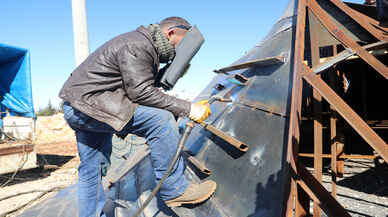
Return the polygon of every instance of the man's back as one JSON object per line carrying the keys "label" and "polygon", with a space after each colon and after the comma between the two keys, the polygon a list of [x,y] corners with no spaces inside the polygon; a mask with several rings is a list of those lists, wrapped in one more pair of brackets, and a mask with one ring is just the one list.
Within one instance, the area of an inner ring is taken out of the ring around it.
{"label": "man's back", "polygon": [[120,61],[131,61],[131,57],[126,55],[121,55],[121,50],[128,50],[136,58],[143,60],[141,68],[136,64],[134,64],[135,70],[150,71],[156,71],[159,66],[158,56],[148,33],[144,27],[140,27],[135,31],[122,34],[105,43],[90,55],[80,66],[75,69],[70,77],[64,85],[59,95],[63,100],[68,101],[71,105],[84,113],[97,119],[103,122],[109,121],[109,125],[118,130],[123,127],[128,120],[137,106],[128,98],[123,82],[123,76],[120,67]]}

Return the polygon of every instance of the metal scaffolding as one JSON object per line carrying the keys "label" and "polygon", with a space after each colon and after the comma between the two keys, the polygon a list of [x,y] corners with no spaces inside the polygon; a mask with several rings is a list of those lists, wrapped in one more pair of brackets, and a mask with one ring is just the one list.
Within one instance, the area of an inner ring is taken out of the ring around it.
{"label": "metal scaffolding", "polygon": [[[341,70],[338,64],[354,55],[362,60],[372,68],[368,69],[381,75],[376,75],[378,79],[388,80],[388,68],[373,52],[379,49],[388,48],[388,29],[381,26],[374,18],[354,9],[340,0],[317,1],[313,0],[298,0],[298,16],[296,33],[293,86],[288,143],[288,161],[291,166],[290,194],[289,195],[286,216],[310,216],[310,197],[314,202],[313,217],[321,216],[320,208],[329,216],[351,216],[336,199],[336,177],[340,177],[343,173],[343,159],[348,158],[373,158],[377,156],[361,156],[345,155],[343,150],[344,145],[341,141],[334,139],[341,133],[337,128],[338,117],[344,119],[350,127],[358,133],[375,151],[381,157],[388,163],[388,144],[372,129],[371,122],[357,114],[339,94],[337,82]],[[300,130],[303,126],[302,97],[302,89],[306,88],[306,83],[312,87],[313,132],[314,154],[299,153],[299,147],[303,134]],[[322,103],[325,99],[330,107],[328,127],[330,136],[331,154],[322,155],[323,141],[322,137],[323,127]],[[322,161],[324,157],[331,158],[332,186],[332,193],[328,192],[322,185]],[[314,157],[314,174],[313,176],[297,158],[301,156]],[[362,41],[364,45],[360,44],[360,40],[353,35],[349,29],[351,24],[357,24],[358,31],[368,39]],[[322,58],[324,48],[331,50],[329,58]],[[323,75],[328,76],[329,84],[323,79]],[[338,52],[338,47],[342,47],[343,52]],[[324,31],[330,34],[325,35],[319,34]],[[330,43],[325,43],[330,38]]]}

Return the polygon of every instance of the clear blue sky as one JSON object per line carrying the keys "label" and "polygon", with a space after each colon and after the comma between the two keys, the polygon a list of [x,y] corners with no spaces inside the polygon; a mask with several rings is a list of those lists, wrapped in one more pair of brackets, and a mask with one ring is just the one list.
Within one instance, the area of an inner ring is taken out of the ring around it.
{"label": "clear blue sky", "polygon": [[[105,1],[87,0],[87,16],[90,50],[93,51],[105,42],[119,34],[134,30],[139,26],[157,22],[168,16],[182,16],[192,23],[197,25],[207,40],[194,58],[189,73],[177,83],[176,89],[196,93],[203,89],[214,74],[212,70],[220,67],[227,66],[240,57],[262,39],[276,22],[283,12],[289,0],[223,1],[219,0],[207,1],[200,0],[194,1],[131,1],[125,0]],[[31,53],[32,83],[35,108],[45,107],[50,99],[53,105],[57,105],[60,101],[57,95],[64,82],[75,67],[72,23],[71,0],[2,0],[0,16],[0,43],[8,44],[29,49]]]}

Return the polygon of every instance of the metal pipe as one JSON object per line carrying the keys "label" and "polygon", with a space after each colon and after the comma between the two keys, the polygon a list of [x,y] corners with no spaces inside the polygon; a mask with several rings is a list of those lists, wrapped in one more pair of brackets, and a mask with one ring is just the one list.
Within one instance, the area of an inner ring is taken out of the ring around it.
{"label": "metal pipe", "polygon": [[203,128],[217,136],[233,146],[239,150],[243,152],[245,152],[247,151],[249,147],[248,145],[233,137],[218,129],[214,126],[210,124],[203,122],[200,123],[200,124]]}
{"label": "metal pipe", "polygon": [[85,0],[72,0],[72,10],[73,30],[74,38],[75,58],[76,66],[80,65],[87,57],[89,54],[89,46],[88,37],[87,24],[86,11]]}

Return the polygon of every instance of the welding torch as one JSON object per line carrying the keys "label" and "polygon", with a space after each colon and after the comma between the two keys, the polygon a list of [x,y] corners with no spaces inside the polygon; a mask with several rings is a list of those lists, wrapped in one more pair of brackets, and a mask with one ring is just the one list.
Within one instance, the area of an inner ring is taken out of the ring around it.
{"label": "welding torch", "polygon": [[[236,148],[243,152],[246,152],[248,149],[248,145],[238,140],[212,125],[208,123],[204,122],[201,122],[197,124],[201,125],[204,129],[212,133],[222,139],[228,143],[232,145]],[[231,99],[227,99],[221,96],[215,95],[217,96],[213,96],[209,99],[208,103],[211,104],[216,101],[223,102],[232,102],[232,100]]]}

